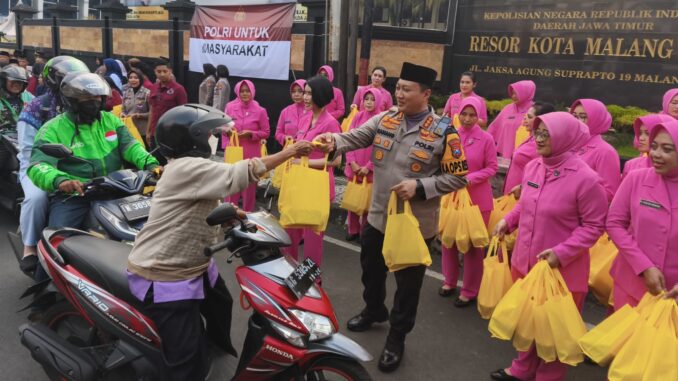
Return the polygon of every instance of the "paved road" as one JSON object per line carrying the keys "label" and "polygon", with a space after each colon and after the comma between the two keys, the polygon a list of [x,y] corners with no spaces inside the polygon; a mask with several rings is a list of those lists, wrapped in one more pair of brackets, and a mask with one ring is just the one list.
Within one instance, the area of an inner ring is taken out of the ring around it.
{"label": "paved road", "polygon": [[[510,343],[492,339],[487,329],[487,322],[480,319],[475,308],[459,309],[454,307],[451,299],[442,299],[436,294],[439,286],[440,256],[434,256],[434,262],[424,282],[416,327],[408,338],[405,355],[401,368],[395,373],[388,375],[379,373],[375,361],[364,365],[375,380],[489,380],[489,371],[509,365],[514,353]],[[6,232],[16,229],[15,219],[0,210],[0,297],[3,304],[0,313],[0,380],[46,380],[45,376],[32,360],[28,352],[19,343],[17,327],[25,321],[26,312],[16,313],[25,303],[17,298],[25,288],[31,285],[31,280],[20,273],[6,238]],[[325,250],[323,284],[331,299],[342,327],[342,332],[360,343],[376,358],[380,353],[388,328],[385,324],[376,326],[372,331],[361,333],[352,333],[343,328],[346,321],[362,308],[360,274],[357,246],[343,242],[344,233],[338,223],[330,224]],[[569,372],[568,380],[589,381],[606,379],[604,370],[591,365],[583,364]],[[236,348],[241,348],[245,333],[247,316],[236,305],[233,334]],[[226,264],[223,256],[216,260],[233,294],[236,289],[232,265]],[[602,319],[603,309],[589,301],[584,310],[585,321],[596,323]],[[392,300],[394,282],[390,276],[388,287],[389,292],[388,301]]]}

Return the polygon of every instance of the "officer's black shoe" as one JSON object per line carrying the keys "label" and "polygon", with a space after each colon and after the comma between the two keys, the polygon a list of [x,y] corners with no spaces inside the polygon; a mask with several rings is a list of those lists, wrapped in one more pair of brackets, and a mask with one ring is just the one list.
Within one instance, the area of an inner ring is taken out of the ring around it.
{"label": "officer's black shoe", "polygon": [[388,317],[387,313],[384,317],[374,318],[364,315],[361,313],[351,318],[347,323],[347,327],[350,331],[357,332],[361,332],[366,331],[370,329],[373,323],[378,323],[386,321]]}
{"label": "officer's black shoe", "polygon": [[33,273],[36,269],[39,261],[37,255],[27,255],[22,258],[19,265],[21,270],[25,273]]}
{"label": "officer's black shoe", "polygon": [[392,372],[396,370],[399,366],[402,360],[404,352],[404,344],[395,348],[389,348],[388,343],[384,348],[379,359],[378,366],[379,370],[386,373]]}

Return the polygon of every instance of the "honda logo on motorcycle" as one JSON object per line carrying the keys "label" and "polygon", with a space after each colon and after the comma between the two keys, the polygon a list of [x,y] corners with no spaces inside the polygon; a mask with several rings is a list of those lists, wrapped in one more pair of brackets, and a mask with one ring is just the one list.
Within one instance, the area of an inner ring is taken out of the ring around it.
{"label": "honda logo on motorcycle", "polygon": [[265,347],[267,350],[278,355],[289,359],[290,360],[294,360],[294,358],[292,354],[288,353],[283,351],[278,348],[272,346],[268,344]]}

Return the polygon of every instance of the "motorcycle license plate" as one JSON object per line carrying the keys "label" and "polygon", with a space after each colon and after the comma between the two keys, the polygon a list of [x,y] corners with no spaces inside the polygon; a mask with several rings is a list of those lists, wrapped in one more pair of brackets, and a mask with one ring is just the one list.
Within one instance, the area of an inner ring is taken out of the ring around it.
{"label": "motorcycle license plate", "polygon": [[128,221],[132,221],[143,218],[147,218],[150,212],[151,200],[150,199],[146,199],[142,200],[128,203],[124,203],[118,204],[123,214]]}
{"label": "motorcycle license plate", "polygon": [[293,292],[297,299],[303,298],[306,293],[317,279],[318,279],[321,273],[319,268],[310,258],[306,258],[285,280],[285,283],[292,292]]}

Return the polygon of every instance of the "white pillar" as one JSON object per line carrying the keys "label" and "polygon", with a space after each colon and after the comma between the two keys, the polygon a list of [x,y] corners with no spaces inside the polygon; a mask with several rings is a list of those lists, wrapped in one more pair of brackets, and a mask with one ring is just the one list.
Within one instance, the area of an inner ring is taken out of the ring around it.
{"label": "white pillar", "polygon": [[78,0],[77,4],[78,10],[78,19],[88,19],[89,11],[89,0]]}
{"label": "white pillar", "polygon": [[42,19],[43,17],[44,0],[33,0],[32,2],[34,7],[37,11],[35,18],[38,19]]}
{"label": "white pillar", "polygon": [[329,57],[326,59],[329,61],[338,61],[339,57],[339,39],[341,24],[341,1],[334,0],[329,2],[330,10],[330,15],[329,20],[325,21],[329,24]]}

